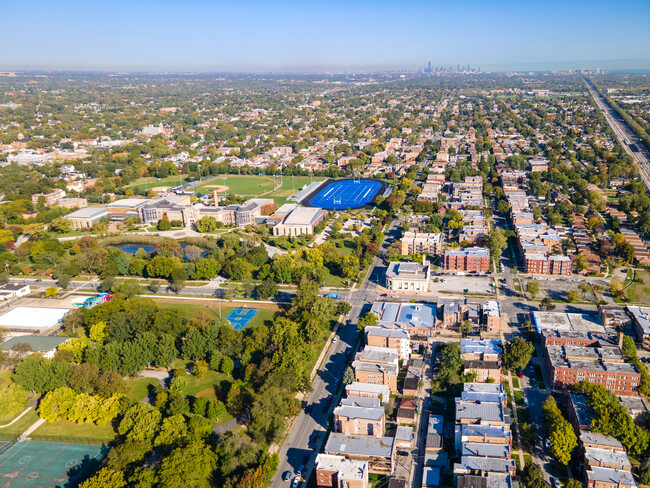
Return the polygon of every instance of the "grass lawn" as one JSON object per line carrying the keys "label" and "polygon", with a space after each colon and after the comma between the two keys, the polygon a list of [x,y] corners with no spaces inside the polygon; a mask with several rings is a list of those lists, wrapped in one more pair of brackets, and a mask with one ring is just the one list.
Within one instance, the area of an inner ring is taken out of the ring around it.
{"label": "grass lawn", "polygon": [[226,185],[229,189],[227,193],[242,196],[256,196],[271,191],[276,187],[272,176],[258,176],[246,175],[244,176],[232,175],[226,176],[218,176],[214,179],[202,184],[196,186],[196,191],[202,193],[210,193],[218,186]]}
{"label": "grass lawn", "polygon": [[519,382],[519,378],[515,376],[514,375],[512,379],[513,387],[513,388],[518,389],[520,386]]}
{"label": "grass lawn", "polygon": [[[157,304],[162,308],[181,308],[191,313],[200,310],[213,314],[215,318],[219,318],[219,307],[217,303],[212,303],[207,307],[204,305],[192,303],[163,302]],[[277,311],[265,308],[260,308],[257,313],[247,325],[246,327],[256,327],[264,324],[265,321],[272,320],[276,312]],[[224,319],[232,309],[244,307],[236,305],[227,305],[222,304],[221,309],[221,315]],[[248,308],[255,308],[254,305],[248,304]]]}
{"label": "grass lawn", "polygon": [[625,297],[629,303],[648,303],[650,300],[650,272],[643,270],[636,270],[635,280],[625,291]]}
{"label": "grass lawn", "polygon": [[155,378],[135,378],[127,380],[127,390],[126,394],[129,398],[135,402],[139,402],[145,398],[148,394],[149,390],[149,385],[156,385],[156,386],[160,384],[159,380]]}
{"label": "grass lawn", "polygon": [[4,370],[0,371],[0,386],[8,385],[8,384],[12,383],[12,378],[11,380],[12,375],[12,371],[9,369]]}
{"label": "grass lawn", "polygon": [[30,426],[38,420],[38,414],[32,409],[19,420],[15,423],[7,427],[0,430],[0,440],[4,436],[17,436],[23,433]]}
{"label": "grass lawn", "polygon": [[67,438],[81,438],[95,441],[108,442],[114,439],[116,434],[112,427],[110,422],[103,426],[99,426],[91,423],[81,423],[79,424],[64,420],[59,420],[51,423],[47,421],[32,434],[33,440],[38,440],[39,436],[46,436],[46,438],[57,437],[63,440]]}
{"label": "grass lawn", "polygon": [[140,187],[144,190],[146,188],[151,189],[157,187],[163,186],[167,186],[174,187],[179,185],[182,176],[183,181],[187,180],[188,175],[183,175],[182,174],[180,178],[177,174],[176,176],[170,176],[163,178],[159,179],[155,177],[138,178],[128,185],[125,186],[125,188],[131,188]]}
{"label": "grass lawn", "polygon": [[[202,379],[192,375],[187,375],[187,385],[183,392],[187,395],[194,396],[201,393],[199,396],[207,396],[212,399],[216,398],[215,389],[214,387],[221,385],[224,381],[229,383],[233,381],[231,376],[213,371],[208,371]],[[226,398],[219,398],[224,402]]]}
{"label": "grass lawn", "polygon": [[383,475],[375,473],[371,473],[368,475],[370,486],[374,488],[375,487],[379,488],[380,487],[386,486],[386,485],[388,478],[386,475]]}

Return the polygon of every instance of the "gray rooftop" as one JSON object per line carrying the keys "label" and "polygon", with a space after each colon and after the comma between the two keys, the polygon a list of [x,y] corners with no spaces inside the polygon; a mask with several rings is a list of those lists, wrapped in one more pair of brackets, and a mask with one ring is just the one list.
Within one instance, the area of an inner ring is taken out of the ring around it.
{"label": "gray rooftop", "polygon": [[615,438],[611,436],[594,432],[588,431],[582,431],[580,435],[580,439],[581,443],[586,444],[594,444],[602,446],[607,446],[614,449],[620,450],[624,450],[622,443]]}
{"label": "gray rooftop", "polygon": [[454,465],[454,472],[457,473],[478,471],[499,472],[505,473],[515,469],[515,460],[511,459],[495,458],[472,456],[461,456],[461,462]]}
{"label": "gray rooftop", "polygon": [[646,334],[650,334],[650,307],[627,306],[628,310],[632,315],[635,321],[639,326],[642,330],[644,335]]}
{"label": "gray rooftop", "polygon": [[55,349],[61,344],[71,338],[68,337],[29,335],[25,335],[23,336],[16,336],[9,339],[0,345],[3,350],[11,350],[16,344],[25,343],[31,347],[32,351],[45,352]]}
{"label": "gray rooftop", "polygon": [[361,419],[379,421],[384,417],[385,413],[383,408],[371,408],[355,406],[342,405],[335,408],[333,412],[335,416],[339,416],[354,419]]}
{"label": "gray rooftop", "polygon": [[71,219],[93,219],[100,218],[109,214],[105,207],[86,207],[77,210],[66,215],[65,217]]}
{"label": "gray rooftop", "polygon": [[567,332],[588,332],[605,335],[606,331],[598,314],[587,314],[552,312],[545,312],[533,311],[533,321],[538,333],[544,334],[545,330]]}
{"label": "gray rooftop", "polygon": [[500,444],[478,443],[463,443],[461,453],[462,456],[475,456],[495,458],[507,458],[510,454],[510,448],[509,444]]}
{"label": "gray rooftop", "polygon": [[631,464],[626,453],[610,449],[597,448],[585,447],[585,459],[589,462],[595,464],[607,464],[617,466],[628,467],[631,471]]}
{"label": "gray rooftop", "polygon": [[603,483],[611,483],[612,486],[616,486],[619,483],[636,487],[637,485],[631,472],[609,468],[596,467],[594,466],[587,471],[587,479],[592,480],[599,481]]}
{"label": "gray rooftop", "polygon": [[330,435],[323,451],[329,454],[338,454],[356,456],[366,456],[390,458],[392,455],[394,441],[394,437],[380,437],[361,435],[353,435],[337,433],[332,432]]}
{"label": "gray rooftop", "polygon": [[487,422],[505,422],[505,414],[503,405],[501,403],[493,402],[470,402],[459,399],[456,399],[456,421],[458,422],[462,419],[478,420],[482,423]]}
{"label": "gray rooftop", "polygon": [[373,303],[372,312],[378,316],[378,320],[380,324],[387,325],[398,324],[408,330],[408,327],[434,327],[436,314],[436,305],[420,303],[404,303],[382,302]]}
{"label": "gray rooftop", "polygon": [[346,398],[342,398],[340,404],[342,406],[350,406],[370,408],[378,408],[381,406],[381,402],[378,398],[370,397],[349,396]]}

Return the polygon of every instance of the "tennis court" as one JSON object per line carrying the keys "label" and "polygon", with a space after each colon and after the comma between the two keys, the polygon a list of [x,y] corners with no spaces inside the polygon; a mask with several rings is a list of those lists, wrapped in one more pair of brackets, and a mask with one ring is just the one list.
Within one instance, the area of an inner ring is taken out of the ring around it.
{"label": "tennis court", "polygon": [[15,444],[0,455],[0,485],[4,488],[39,488],[74,485],[86,478],[89,473],[96,468],[109,450],[107,446],[42,442],[36,441],[23,441]]}
{"label": "tennis court", "polygon": [[326,209],[348,209],[364,207],[374,201],[375,197],[378,193],[384,184],[378,181],[360,179],[362,180],[338,180],[327,183],[325,187],[313,197],[309,201],[309,205]]}
{"label": "tennis court", "polygon": [[250,321],[254,318],[258,311],[258,309],[240,308],[235,308],[226,316],[226,320],[228,320],[235,330],[241,330],[246,327]]}

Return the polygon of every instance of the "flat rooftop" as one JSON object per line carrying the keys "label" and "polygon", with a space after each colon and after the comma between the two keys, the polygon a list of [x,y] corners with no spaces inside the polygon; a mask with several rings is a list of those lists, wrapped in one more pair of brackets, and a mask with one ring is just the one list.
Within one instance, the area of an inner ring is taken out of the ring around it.
{"label": "flat rooftop", "polygon": [[65,308],[31,307],[20,306],[0,316],[0,327],[10,328],[41,329],[46,329],[51,327],[62,321],[64,317],[71,309]]}
{"label": "flat rooftop", "polygon": [[410,327],[434,327],[437,310],[436,305],[432,304],[415,303],[374,302],[371,311],[377,315],[379,324],[386,327],[395,324],[407,329]]}
{"label": "flat rooftop", "polygon": [[543,334],[547,331],[576,332],[602,334],[606,334],[606,330],[599,316],[595,313],[589,314],[553,312],[546,312],[534,311],[532,314],[534,324],[538,333]]}
{"label": "flat rooftop", "polygon": [[329,437],[324,449],[327,454],[338,454],[356,456],[361,456],[391,458],[393,449],[394,437],[380,437],[361,435],[353,435],[337,433],[332,432]]}

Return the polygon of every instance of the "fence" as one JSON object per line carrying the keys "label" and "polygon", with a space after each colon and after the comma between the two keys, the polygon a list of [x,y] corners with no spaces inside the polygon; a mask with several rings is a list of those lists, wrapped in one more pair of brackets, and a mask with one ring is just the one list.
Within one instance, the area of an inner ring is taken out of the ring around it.
{"label": "fence", "polygon": [[38,434],[30,434],[30,439],[34,441],[52,442],[59,443],[75,444],[96,445],[100,445],[104,446],[108,444],[106,440],[78,437],[61,436],[57,436]]}

